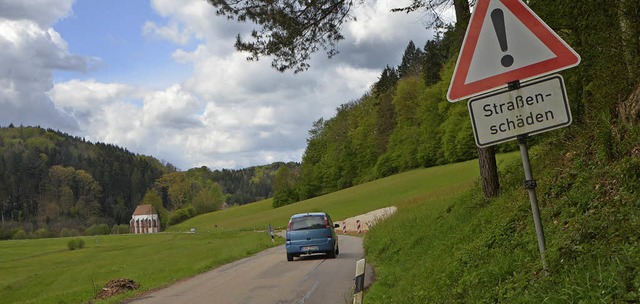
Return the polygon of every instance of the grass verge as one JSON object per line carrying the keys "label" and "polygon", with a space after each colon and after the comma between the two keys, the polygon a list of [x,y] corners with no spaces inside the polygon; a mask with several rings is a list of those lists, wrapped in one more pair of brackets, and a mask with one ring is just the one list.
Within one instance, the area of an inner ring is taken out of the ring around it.
{"label": "grass verge", "polygon": [[548,151],[544,153],[533,153],[533,168],[538,174],[538,195],[547,244],[546,259],[549,266],[549,275],[542,270],[535,230],[527,193],[522,187],[523,176],[521,161],[515,161],[503,170],[501,176],[502,195],[496,199],[484,200],[479,185],[459,196],[439,199],[430,199],[399,210],[394,216],[370,230],[364,240],[368,262],[374,264],[377,280],[364,296],[367,303],[640,303],[640,207],[638,203],[637,186],[628,177],[639,176],[640,160],[624,160],[604,166],[592,160],[574,155]]}

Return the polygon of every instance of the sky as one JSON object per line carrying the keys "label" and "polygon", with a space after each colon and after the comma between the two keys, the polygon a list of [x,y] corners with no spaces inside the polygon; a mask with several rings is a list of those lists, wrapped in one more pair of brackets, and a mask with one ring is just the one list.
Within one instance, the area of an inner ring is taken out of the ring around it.
{"label": "sky", "polygon": [[254,62],[246,61],[247,55],[236,51],[233,45],[238,34],[246,37],[256,25],[231,21],[216,15],[213,7],[202,0],[0,0],[0,126],[39,126],[61,131],[90,141],[114,144],[137,154],[149,155],[183,170],[204,166],[214,169],[238,169],[281,161],[301,161],[312,124],[320,118],[331,119],[339,105],[358,99],[368,92],[386,65],[398,66],[409,40],[421,48],[434,33],[426,28],[420,14],[391,13],[390,9],[412,1],[408,0],[369,0],[355,9],[356,22],[348,23],[343,30],[344,39],[338,45],[339,54],[330,60],[323,51],[313,55],[310,69],[301,73],[279,72],[271,67],[271,57]]}

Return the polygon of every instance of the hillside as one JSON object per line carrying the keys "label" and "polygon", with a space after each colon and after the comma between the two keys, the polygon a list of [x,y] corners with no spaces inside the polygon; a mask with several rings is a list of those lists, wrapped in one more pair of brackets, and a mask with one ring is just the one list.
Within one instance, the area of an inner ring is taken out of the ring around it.
{"label": "hillside", "polygon": [[[637,147],[628,151],[626,156],[614,161],[602,159],[591,148],[592,140],[570,139],[567,132],[532,150],[532,165],[538,184],[537,190],[547,247],[546,256],[548,271],[542,269],[528,195],[522,184],[524,176],[520,160],[513,162],[501,175],[502,192],[499,198],[486,200],[479,186],[451,201],[427,201],[398,211],[391,219],[374,227],[364,238],[368,261],[375,266],[377,281],[365,296],[366,303],[638,303],[640,299],[640,187],[640,158]],[[571,143],[570,149],[560,151],[555,144],[564,141]]]}
{"label": "hillside", "polygon": [[128,232],[128,224],[135,207],[141,203],[153,204],[160,211],[163,228],[198,214],[218,210],[223,205],[241,205],[273,196],[272,186],[276,171],[283,166],[295,168],[299,165],[279,163],[236,170],[211,170],[205,167],[191,169],[180,173],[173,165],[164,163],[150,156],[138,155],[111,144],[95,143],[57,131],[35,127],[9,127],[0,128],[0,198],[1,216],[0,239],[36,237],[66,236],[87,233],[119,233]]}
{"label": "hillside", "polygon": [[9,127],[0,128],[0,204],[2,208],[2,238],[10,238],[19,229],[31,232],[41,229],[58,233],[64,228],[72,230],[89,226],[96,223],[103,223],[112,225],[116,223],[128,223],[132,211],[158,177],[174,169],[151,157],[136,155],[122,148],[109,144],[88,142],[83,139],[52,130],[47,130],[37,127]]}

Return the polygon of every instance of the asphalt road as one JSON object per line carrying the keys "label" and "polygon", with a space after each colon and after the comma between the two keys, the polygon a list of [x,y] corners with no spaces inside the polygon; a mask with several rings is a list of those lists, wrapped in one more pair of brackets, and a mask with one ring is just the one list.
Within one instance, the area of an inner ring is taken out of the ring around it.
{"label": "asphalt road", "polygon": [[[321,255],[302,257],[287,263],[284,246],[273,247],[258,254],[218,268],[160,290],[147,294],[126,303],[147,303],[172,304],[176,303],[209,304],[246,304],[257,303],[264,304],[275,303],[282,304],[289,303],[304,304],[327,303],[351,303],[356,263],[363,257],[362,238],[340,235],[339,240],[340,253],[336,259],[326,259]],[[365,278],[365,286],[370,285],[372,274],[371,268],[367,267]]]}

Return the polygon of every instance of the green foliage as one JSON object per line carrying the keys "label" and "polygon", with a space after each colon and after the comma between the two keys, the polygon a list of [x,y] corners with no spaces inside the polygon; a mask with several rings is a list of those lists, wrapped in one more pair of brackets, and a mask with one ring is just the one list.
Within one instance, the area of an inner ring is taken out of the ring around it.
{"label": "green foliage", "polygon": [[443,155],[446,162],[456,162],[466,160],[474,157],[476,149],[467,108],[463,103],[457,103],[449,109],[447,118],[441,126],[443,132],[442,135]]}
{"label": "green foliage", "polygon": [[[301,175],[295,187],[301,199],[317,196],[379,178],[421,167],[428,167],[476,158],[476,149],[465,103],[451,104],[446,100],[446,94],[456,61],[448,58],[453,33],[449,30],[442,36],[426,44],[424,52],[411,43],[407,47],[401,67],[403,77],[398,79],[394,69],[387,67],[373,88],[373,92],[339,107],[335,117],[325,121],[321,119],[315,122],[310,134],[302,161]],[[280,201],[294,196],[294,191],[280,197],[277,193],[275,203],[280,206]],[[504,147],[503,153],[517,147],[512,145]],[[425,68],[431,69],[426,73]]]}
{"label": "green foliage", "polygon": [[274,1],[252,0],[240,1],[206,0],[216,8],[216,14],[242,22],[249,21],[260,25],[262,29],[253,31],[251,35],[252,41],[244,41],[238,33],[235,45],[237,50],[250,53],[249,60],[257,60],[262,56],[269,56],[273,57],[272,66],[281,72],[290,69],[299,72],[308,69],[311,54],[321,49],[327,51],[327,56],[331,57],[338,53],[336,44],[345,37],[341,33],[344,24],[356,18],[349,13],[354,4],[350,2],[338,1],[321,1],[313,2],[297,0],[285,3]]}
{"label": "green foliage", "polygon": [[111,234],[128,234],[130,231],[130,226],[126,224],[120,224],[118,225],[113,225],[113,227],[111,229]]}
{"label": "green foliage", "polygon": [[394,68],[392,68],[387,65],[381,74],[378,80],[373,87],[373,93],[375,94],[376,98],[385,93],[393,89],[396,85],[399,78],[397,70]]}
{"label": "green foliage", "polygon": [[100,235],[109,235],[111,232],[111,230],[107,224],[93,224],[85,230],[85,235],[89,236]]}
{"label": "green foliage", "polygon": [[[257,166],[236,170],[231,170],[227,169],[211,171],[211,179],[219,185],[225,195],[224,201],[229,205],[242,205],[265,199],[273,196],[273,183],[275,176],[275,172],[286,163],[276,162],[271,164],[262,166]],[[296,167],[300,165],[292,162],[285,165],[292,167]]]}
{"label": "green foliage", "polygon": [[85,247],[85,243],[83,239],[81,238],[72,238],[74,239],[70,239],[67,243],[67,248],[70,250],[81,249]]}
{"label": "green foliage", "polygon": [[224,201],[224,196],[220,187],[216,184],[212,184],[210,187],[202,189],[196,196],[193,201],[192,204],[195,209],[197,214],[201,214],[215,211],[220,209]]}
{"label": "green foliage", "polygon": [[33,232],[32,237],[35,238],[50,238],[53,236],[51,232],[45,228],[41,228]]}
{"label": "green foliage", "polygon": [[183,208],[177,209],[170,215],[168,223],[170,225],[175,225],[195,216],[196,215],[196,211],[193,206],[188,206]]}
{"label": "green foliage", "polygon": [[93,144],[81,138],[73,137],[57,131],[35,127],[8,127],[0,129],[0,207],[4,216],[4,223],[10,227],[20,227],[30,234],[38,227],[45,227],[55,234],[64,228],[80,230],[92,224],[98,218],[110,223],[117,222],[128,222],[135,206],[130,200],[137,197],[141,198],[144,193],[163,172],[170,171],[169,167],[150,157],[138,156],[123,149],[112,145],[100,143]]}
{"label": "green foliage", "polygon": [[70,229],[66,228],[63,228],[60,233],[60,237],[64,237],[62,238],[69,237],[73,237],[78,235],[78,232],[75,230]]}
{"label": "green foliage", "polygon": [[401,63],[398,67],[398,72],[399,78],[420,75],[422,68],[423,64],[422,60],[424,55],[422,50],[416,47],[413,41],[409,41],[409,42],[403,54]]}
{"label": "green foliage", "polygon": [[13,235],[13,239],[16,240],[23,240],[28,238],[29,237],[27,233],[22,229],[18,229]]}
{"label": "green foliage", "polygon": [[297,179],[298,174],[293,171],[287,166],[282,166],[276,173],[274,184],[274,189],[275,193],[273,199],[273,207],[275,208],[290,204],[298,201],[299,197],[295,188],[295,184]]}
{"label": "green foliage", "polygon": [[603,166],[584,149],[568,153],[555,149],[552,142],[532,151],[532,165],[538,176],[538,192],[547,243],[547,261],[551,275],[546,275],[542,271],[527,194],[521,183],[523,175],[520,161],[515,160],[502,171],[502,196],[486,202],[478,185],[471,191],[455,199],[431,199],[399,210],[397,214],[370,230],[365,239],[367,258],[376,268],[376,282],[365,295],[366,303],[473,303],[496,302],[506,303],[581,302],[634,303],[639,300],[640,283],[640,240],[637,234],[640,228],[640,211],[637,204],[637,184],[630,190],[620,186],[623,180],[637,178],[640,161],[627,159]]}

